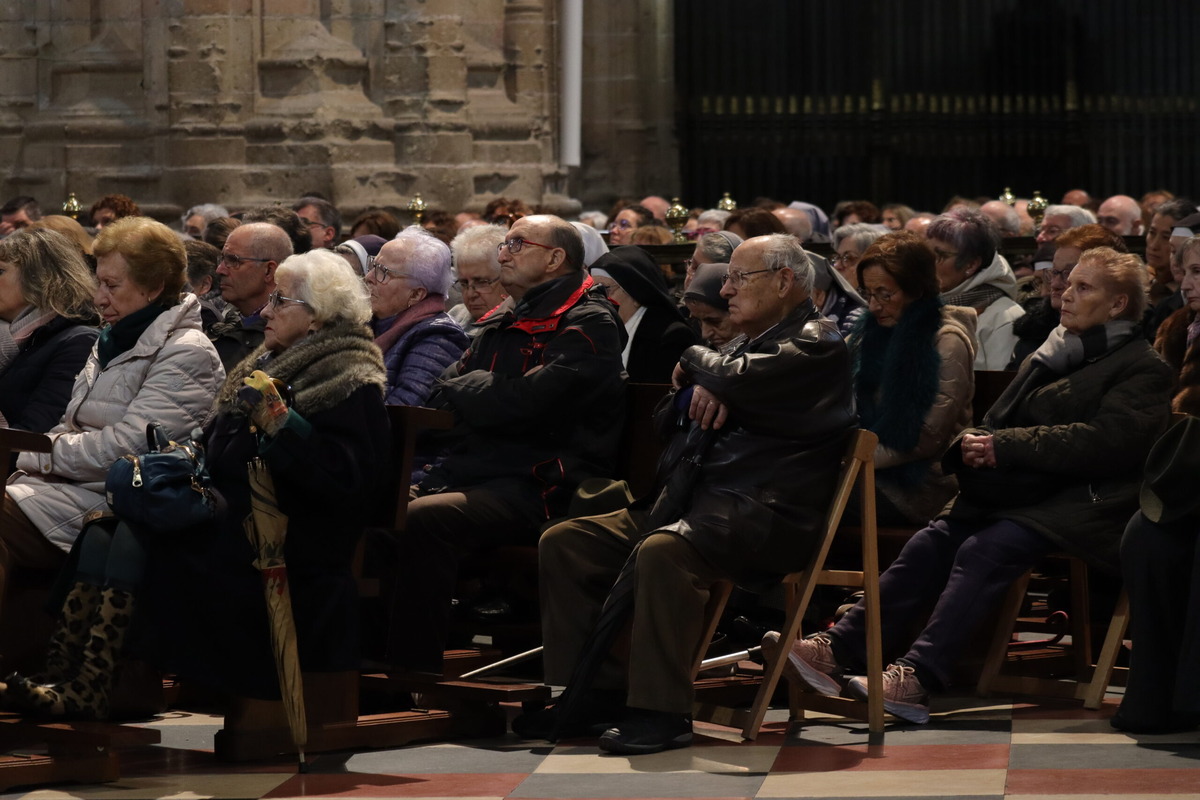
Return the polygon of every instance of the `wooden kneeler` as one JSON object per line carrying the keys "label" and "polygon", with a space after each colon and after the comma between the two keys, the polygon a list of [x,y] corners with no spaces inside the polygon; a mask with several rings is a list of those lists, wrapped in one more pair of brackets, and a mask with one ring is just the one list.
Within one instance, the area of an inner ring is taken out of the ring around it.
{"label": "wooden kneeler", "polygon": [[[802,718],[803,710],[809,709],[867,721],[871,735],[881,735],[884,729],[884,712],[882,690],[883,664],[880,621],[873,454],[879,439],[872,431],[860,430],[853,435],[849,450],[842,463],[841,472],[832,504],[826,516],[823,536],[804,570],[787,575],[783,580],[788,589],[786,617],[779,639],[779,657],[766,664],[761,685],[742,732],[743,738],[751,740],[756,738],[784,668],[788,649],[800,632],[802,620],[816,585],[853,586],[863,588],[866,613],[866,632],[868,701],[802,692],[793,684],[789,691],[793,718]],[[856,484],[859,489],[861,517],[862,571],[824,570],[824,562]]]}

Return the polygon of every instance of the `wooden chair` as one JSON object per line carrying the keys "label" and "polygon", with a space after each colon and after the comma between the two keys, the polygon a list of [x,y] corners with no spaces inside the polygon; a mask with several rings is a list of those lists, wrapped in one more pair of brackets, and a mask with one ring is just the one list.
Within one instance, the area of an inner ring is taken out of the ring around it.
{"label": "wooden chair", "polygon": [[[791,691],[791,709],[798,719],[807,708],[867,721],[871,735],[881,735],[884,727],[882,684],[883,665],[880,620],[875,514],[875,492],[873,456],[878,440],[874,433],[860,429],[853,436],[843,461],[834,497],[825,518],[821,540],[813,550],[805,569],[785,576],[783,581],[788,591],[785,622],[780,632],[780,656],[766,664],[754,703],[746,714],[727,717],[727,721],[743,724],[742,737],[753,741],[757,736],[786,663],[786,649],[799,635],[803,618],[816,585],[855,586],[863,588],[866,611],[868,702]],[[839,529],[842,515],[856,486],[859,491],[861,519],[862,570],[828,570],[823,567],[831,545]],[[715,586],[710,605],[705,646],[715,630],[731,586],[727,581]],[[698,670],[702,651],[695,660]]]}
{"label": "wooden chair", "polygon": [[1035,570],[1029,570],[1011,586],[1001,607],[998,624],[987,653],[976,688],[979,695],[1006,693],[1083,700],[1085,708],[1098,710],[1114,673],[1125,669],[1115,667],[1129,619],[1129,600],[1126,592],[1121,590],[1099,654],[1093,664],[1087,566],[1080,558],[1062,555],[1069,561],[1071,654],[1074,676],[1068,680],[1025,675],[1004,674],[1003,670],[1008,660],[1014,632]]}

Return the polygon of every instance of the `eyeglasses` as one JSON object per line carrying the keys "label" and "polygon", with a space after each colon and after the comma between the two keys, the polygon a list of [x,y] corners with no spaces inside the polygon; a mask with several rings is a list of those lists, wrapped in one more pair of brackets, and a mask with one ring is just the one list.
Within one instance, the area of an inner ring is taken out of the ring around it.
{"label": "eyeglasses", "polygon": [[846,267],[853,267],[862,257],[858,254],[848,253],[846,254],[836,254],[830,258],[830,262],[836,269],[840,265]]}
{"label": "eyeglasses", "polygon": [[627,229],[636,227],[633,223],[626,219],[621,219],[613,222],[609,227],[610,231],[616,228]]}
{"label": "eyeglasses", "polygon": [[266,258],[261,258],[243,257],[227,252],[223,251],[221,257],[221,263],[225,264],[234,269],[240,268],[243,263],[252,262],[264,263],[273,260]]}
{"label": "eyeglasses", "polygon": [[886,290],[879,290],[875,292],[871,292],[860,288],[859,291],[860,296],[869,304],[873,301],[877,302],[881,305],[887,304],[896,294]]}
{"label": "eyeglasses", "polygon": [[1041,227],[1039,230],[1039,234],[1043,234],[1050,238],[1057,238],[1064,230],[1064,228],[1054,225]]}
{"label": "eyeglasses", "polygon": [[396,278],[401,279],[411,277],[401,272],[391,269],[378,261],[377,257],[371,256],[368,260],[368,270],[373,272],[376,282],[381,285],[385,284],[392,278]]}
{"label": "eyeglasses", "polygon": [[1049,278],[1052,282],[1055,280],[1060,280],[1065,283],[1068,279],[1075,265],[1061,270],[1052,269],[1048,270]]}
{"label": "eyeglasses", "polygon": [[309,228],[320,228],[329,227],[322,222],[309,220],[300,216],[301,221]]}
{"label": "eyeglasses", "polygon": [[497,254],[503,248],[507,248],[510,254],[515,255],[519,253],[526,245],[530,245],[550,250],[557,249],[553,246],[539,243],[518,237],[515,237],[502,242],[497,245]]}
{"label": "eyeglasses", "polygon": [[960,254],[956,251],[949,251],[934,246],[933,250],[935,257],[938,261],[942,261],[956,258]]}
{"label": "eyeglasses", "polygon": [[745,272],[730,272],[725,274],[722,278],[722,283],[728,282],[736,288],[744,288],[749,282],[750,277],[758,274],[775,272],[775,269],[767,268],[765,269],[756,270]]}
{"label": "eyeglasses", "polygon": [[495,284],[500,279],[496,278],[476,278],[474,279],[459,279],[453,282],[461,291],[465,291],[469,289],[476,292],[482,292]]}
{"label": "eyeglasses", "polygon": [[278,310],[280,306],[288,303],[307,306],[311,309],[311,305],[306,301],[284,296],[277,290],[269,294],[268,303],[269,307],[273,310]]}

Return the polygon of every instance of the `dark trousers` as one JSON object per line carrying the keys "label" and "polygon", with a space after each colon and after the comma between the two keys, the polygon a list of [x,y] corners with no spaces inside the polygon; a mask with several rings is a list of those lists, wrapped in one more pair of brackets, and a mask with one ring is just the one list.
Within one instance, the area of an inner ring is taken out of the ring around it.
{"label": "dark trousers", "polygon": [[[885,653],[895,650],[901,636],[920,612],[934,606],[928,622],[903,659],[916,668],[923,683],[937,683],[928,689],[947,686],[949,672],[976,625],[1017,578],[1055,547],[1048,538],[1008,520],[981,524],[943,519],[935,521],[909,539],[894,563],[880,577],[881,636]],[[864,608],[860,602],[829,632],[837,641],[837,653],[850,656],[848,667],[859,670],[866,661]]]}
{"label": "dark trousers", "polygon": [[1131,627],[1134,644],[1126,688],[1119,715],[1129,724],[1145,727],[1176,727],[1200,724],[1200,594],[1200,547],[1196,546],[1200,530],[1200,519],[1195,516],[1168,524],[1154,524],[1139,512],[1130,520],[1121,543],[1122,570],[1131,605]]}
{"label": "dark trousers", "polygon": [[40,532],[19,508],[14,500],[6,494],[0,512],[0,605],[6,594],[9,576],[18,570],[58,570],[66,560],[67,553],[53,544]]}
{"label": "dark trousers", "polygon": [[[723,576],[722,571],[710,565],[688,541],[674,532],[651,533],[638,550],[635,572],[635,591],[628,661],[611,653],[606,654],[592,686],[598,690],[627,690],[628,706],[682,714],[691,712],[694,695],[692,675],[693,661],[699,647],[711,585]],[[608,514],[579,518],[555,525],[544,533],[538,546],[546,683],[554,685],[567,685],[611,587],[643,530],[644,514],[623,510]]]}
{"label": "dark trousers", "polygon": [[381,577],[390,614],[386,658],[393,667],[439,673],[450,620],[450,610],[461,558],[505,544],[536,545],[539,526],[544,520],[544,510],[536,492],[514,481],[420,496],[413,486],[405,532],[397,539],[388,531],[373,531],[367,536],[368,573]]}

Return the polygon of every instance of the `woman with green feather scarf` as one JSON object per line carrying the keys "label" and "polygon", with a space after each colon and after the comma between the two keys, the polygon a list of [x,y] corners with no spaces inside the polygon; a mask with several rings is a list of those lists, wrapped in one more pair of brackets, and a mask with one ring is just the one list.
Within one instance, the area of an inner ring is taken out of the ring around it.
{"label": "woman with green feather scarf", "polygon": [[870,314],[863,315],[848,340],[853,354],[856,399],[862,426],[877,434],[880,440],[874,455],[877,474],[877,517],[880,524],[893,526],[924,525],[956,494],[955,477],[941,473],[940,458],[954,437],[971,423],[974,373],[976,314],[971,310],[941,303],[933,253],[923,239],[907,231],[883,236],[865,251],[856,269],[861,295],[868,301]]}

